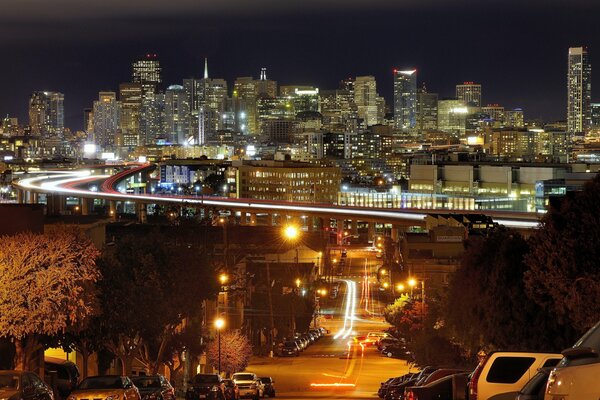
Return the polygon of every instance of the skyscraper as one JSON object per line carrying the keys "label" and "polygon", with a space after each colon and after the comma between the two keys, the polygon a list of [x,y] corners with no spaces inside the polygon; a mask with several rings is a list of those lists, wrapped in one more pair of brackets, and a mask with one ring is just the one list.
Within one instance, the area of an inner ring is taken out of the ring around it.
{"label": "skyscraper", "polygon": [[588,131],[591,126],[591,66],[588,56],[587,48],[583,47],[574,47],[569,49],[568,56],[568,80],[567,84],[568,90],[567,128],[570,133],[584,133]]}
{"label": "skyscraper", "polygon": [[162,82],[161,69],[159,61],[156,54],[146,54],[145,57],[134,62],[132,66],[132,82],[141,84],[145,92],[149,90],[156,92],[160,89],[160,85]]}
{"label": "skyscraper", "polygon": [[463,82],[465,83],[456,85],[456,98],[463,101],[467,106],[474,107],[481,107],[481,95],[482,91],[481,84],[477,84],[473,82]]}
{"label": "skyscraper", "polygon": [[186,99],[184,87],[180,85],[172,85],[167,88],[165,95],[165,128],[168,141],[172,143],[185,143],[186,139],[186,117],[190,111]]}
{"label": "skyscraper", "polygon": [[121,110],[120,127],[122,138],[122,146],[136,146],[142,143],[140,136],[140,123],[143,93],[142,85],[139,83],[122,83],[119,87],[119,97],[121,104]]}
{"label": "skyscraper", "polygon": [[375,78],[372,76],[357,76],[354,82],[354,98],[358,111],[358,116],[363,119],[366,126],[372,126],[383,122],[383,117],[380,106],[381,102],[380,97],[377,93],[376,82]]}
{"label": "skyscraper", "polygon": [[396,128],[406,130],[415,128],[417,124],[417,69],[400,71],[395,69],[394,72],[394,119]]}
{"label": "skyscraper", "polygon": [[64,133],[64,94],[57,92],[34,92],[31,96],[29,104],[29,124],[33,134],[42,136],[44,138],[62,138]]}
{"label": "skyscraper", "polygon": [[426,131],[436,131],[438,128],[438,93],[428,93],[425,87],[419,89],[417,95],[417,128],[420,134]]}
{"label": "skyscraper", "polygon": [[99,92],[99,100],[93,102],[93,125],[94,141],[97,146],[104,150],[113,150],[115,143],[115,138],[118,132],[119,127],[120,105],[117,100],[115,92]]}

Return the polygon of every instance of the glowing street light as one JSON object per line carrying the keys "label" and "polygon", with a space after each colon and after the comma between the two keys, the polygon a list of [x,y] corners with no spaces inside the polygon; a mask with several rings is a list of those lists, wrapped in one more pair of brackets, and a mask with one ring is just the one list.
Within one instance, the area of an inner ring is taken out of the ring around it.
{"label": "glowing street light", "polygon": [[404,284],[400,283],[398,284],[397,284],[396,288],[399,292],[403,292],[405,288]]}
{"label": "glowing street light", "polygon": [[382,286],[386,289],[389,287],[389,283],[388,282],[384,282]]}
{"label": "glowing street light", "polygon": [[408,281],[408,285],[412,288],[414,288],[416,286],[417,282],[414,278],[410,278]]}
{"label": "glowing street light", "polygon": [[284,228],[283,233],[284,237],[289,240],[295,240],[300,236],[300,232],[298,228],[293,225],[289,225]]}
{"label": "glowing street light", "polygon": [[225,285],[228,282],[229,278],[227,274],[223,273],[224,274],[220,274],[219,279],[221,285]]}
{"label": "glowing street light", "polygon": [[295,281],[297,287],[299,288],[301,284],[301,281],[298,277]]}

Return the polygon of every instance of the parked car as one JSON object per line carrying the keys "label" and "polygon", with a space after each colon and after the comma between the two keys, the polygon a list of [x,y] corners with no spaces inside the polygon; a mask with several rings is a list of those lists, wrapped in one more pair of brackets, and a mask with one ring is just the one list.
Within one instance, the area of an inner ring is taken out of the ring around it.
{"label": "parked car", "polygon": [[547,383],[550,372],[553,369],[549,367],[539,369],[537,373],[531,378],[519,392],[515,400],[544,400],[544,396]]}
{"label": "parked car", "polygon": [[597,400],[600,398],[600,360],[600,321],[595,326],[590,329],[573,347],[565,350],[561,353],[565,356],[550,374],[545,396],[545,400],[564,399],[588,400],[590,399]]}
{"label": "parked car", "polygon": [[129,377],[117,375],[107,375],[105,376],[92,376],[82,380],[74,391],[69,395],[68,400],[86,400],[99,398],[104,399],[109,398],[123,400],[142,400],[139,391]]}
{"label": "parked car", "polygon": [[379,340],[376,344],[379,351],[380,351],[385,347],[389,345],[392,345],[405,344],[405,340],[396,338],[394,337],[389,336]]}
{"label": "parked car", "polygon": [[225,400],[225,386],[219,374],[197,374],[189,383],[185,396],[186,400],[197,400],[201,399],[220,400]]}
{"label": "parked car", "polygon": [[388,357],[393,358],[391,357],[409,361],[413,360],[413,356],[411,352],[403,345],[391,345],[386,347],[382,350],[382,354]]}
{"label": "parked car", "polygon": [[263,386],[259,378],[254,373],[246,372],[232,374],[232,380],[238,385],[240,398],[245,398],[243,397],[252,398],[257,400],[263,397],[264,389],[263,391]]}
{"label": "parked car", "polygon": [[287,341],[289,342],[284,342],[279,348],[279,356],[299,356],[300,351],[296,343],[295,342]]}
{"label": "parked car", "polygon": [[15,400],[54,400],[53,391],[36,373],[11,370],[0,371],[0,399]]}
{"label": "parked car", "polygon": [[517,396],[518,392],[537,371],[540,368],[555,365],[563,357],[559,354],[547,353],[517,352],[506,352],[501,351],[490,353],[483,362],[479,364],[472,374],[469,384],[469,400],[485,400],[496,398],[495,396],[502,395],[508,398]]}
{"label": "parked car", "polygon": [[174,389],[167,379],[161,375],[152,375],[150,376],[136,376],[130,377],[134,384],[139,390],[142,400],[175,400],[176,398]]}
{"label": "parked car", "polygon": [[[465,400],[467,395],[467,389],[466,391],[469,373],[467,372],[460,372],[462,373],[450,374],[437,379],[431,379],[427,378],[428,383],[418,386],[413,386],[405,388],[404,400]],[[437,370],[440,371],[449,371],[447,370]],[[432,376],[435,372],[431,374]]]}
{"label": "parked car", "polygon": [[[49,385],[54,383],[58,392],[58,393],[62,399],[66,399],[69,395],[76,387],[79,381],[80,374],[77,366],[73,362],[51,357],[45,357],[45,367],[44,365],[46,381]],[[51,379],[54,379],[54,382],[50,382]]]}
{"label": "parked car", "polygon": [[273,379],[270,377],[260,377],[260,380],[263,385],[264,390],[263,394],[266,396],[271,397],[275,397],[276,393]]}
{"label": "parked car", "polygon": [[225,396],[226,400],[238,400],[240,397],[239,393],[239,389],[237,385],[233,380],[229,379],[224,379],[223,381],[225,389]]}

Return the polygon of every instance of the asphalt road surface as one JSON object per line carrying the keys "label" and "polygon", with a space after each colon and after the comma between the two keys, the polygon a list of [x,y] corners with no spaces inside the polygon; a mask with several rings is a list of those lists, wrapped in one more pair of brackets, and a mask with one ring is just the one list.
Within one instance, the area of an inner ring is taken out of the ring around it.
{"label": "asphalt road surface", "polygon": [[342,276],[335,277],[343,283],[337,299],[329,301],[322,306],[322,311],[328,318],[319,318],[319,324],[331,332],[301,353],[300,357],[274,358],[254,358],[247,370],[255,373],[259,376],[271,376],[274,380],[278,398],[292,399],[331,398],[374,399],[381,382],[392,376],[398,376],[408,372],[409,367],[405,361],[382,356],[375,347],[364,347],[353,344],[353,337],[387,329],[388,325],[380,314],[385,304],[381,301],[383,296],[375,282],[374,273],[379,263],[374,254],[366,251],[348,251],[346,266]]}

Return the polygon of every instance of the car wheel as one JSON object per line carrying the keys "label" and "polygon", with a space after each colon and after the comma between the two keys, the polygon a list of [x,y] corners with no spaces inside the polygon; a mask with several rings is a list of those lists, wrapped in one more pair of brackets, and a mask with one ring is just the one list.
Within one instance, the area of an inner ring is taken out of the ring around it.
{"label": "car wheel", "polygon": [[386,356],[391,358],[393,354],[391,353],[393,352],[389,352],[386,354],[388,355]]}

